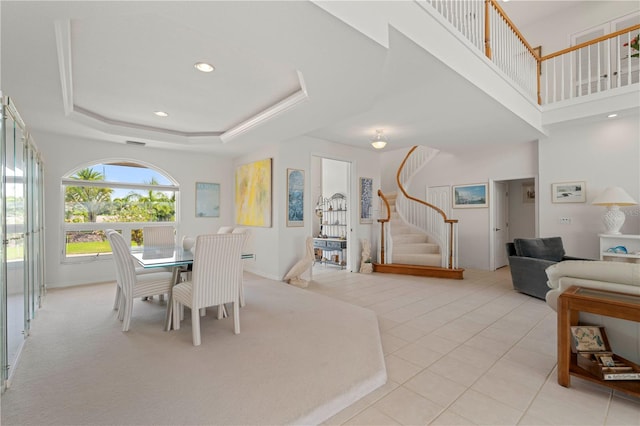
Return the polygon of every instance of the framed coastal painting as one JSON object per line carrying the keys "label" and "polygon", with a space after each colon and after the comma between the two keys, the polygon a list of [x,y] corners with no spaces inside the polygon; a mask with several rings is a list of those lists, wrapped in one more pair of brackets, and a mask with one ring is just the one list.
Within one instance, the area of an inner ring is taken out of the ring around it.
{"label": "framed coastal painting", "polygon": [[452,192],[453,208],[483,208],[488,207],[488,185],[484,182],[479,184],[457,185],[452,187]]}
{"label": "framed coastal painting", "polygon": [[365,224],[373,222],[373,179],[365,177],[360,177],[359,182],[359,206],[360,210],[359,215],[360,223]]}
{"label": "framed coastal painting", "polygon": [[270,158],[242,165],[236,168],[235,177],[235,223],[239,225],[262,227],[271,227],[272,221],[272,159]]}
{"label": "framed coastal painting", "polygon": [[304,226],[304,171],[296,169],[287,169],[287,202],[286,211],[287,213],[286,226],[291,227],[300,227]]}
{"label": "framed coastal painting", "polygon": [[586,182],[581,181],[572,182],[552,183],[552,203],[582,203],[586,201]]}
{"label": "framed coastal painting", "polygon": [[216,183],[196,182],[196,217],[220,217],[220,184]]}

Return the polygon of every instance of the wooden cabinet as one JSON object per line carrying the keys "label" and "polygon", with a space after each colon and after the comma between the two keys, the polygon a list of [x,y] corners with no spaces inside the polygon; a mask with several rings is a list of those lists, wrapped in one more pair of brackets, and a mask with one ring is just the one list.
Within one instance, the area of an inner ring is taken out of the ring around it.
{"label": "wooden cabinet", "polygon": [[608,234],[599,234],[600,242],[600,260],[631,262],[640,263],[640,235],[632,235],[620,234],[616,235]]}

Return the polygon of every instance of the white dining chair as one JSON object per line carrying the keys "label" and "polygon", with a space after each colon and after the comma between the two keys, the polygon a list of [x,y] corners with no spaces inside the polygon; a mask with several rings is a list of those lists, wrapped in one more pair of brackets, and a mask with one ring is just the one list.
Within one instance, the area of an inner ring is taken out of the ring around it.
{"label": "white dining chair", "polygon": [[[249,243],[251,236],[251,230],[247,228],[237,227],[232,230],[232,234],[243,234],[244,236],[243,248],[242,253],[249,253]],[[244,293],[243,278],[243,273],[240,277],[239,288],[240,306],[243,307],[246,305]]]}
{"label": "white dining chair", "polygon": [[239,286],[243,270],[241,256],[245,236],[241,234],[211,234],[213,235],[198,235],[196,245],[197,249],[194,256],[192,279],[181,283],[175,286],[172,293],[173,313],[173,326],[175,330],[179,330],[181,317],[180,313],[182,305],[191,308],[193,346],[197,346],[201,344],[200,325],[200,309],[213,306],[221,307],[226,303],[233,303],[234,325],[234,334],[240,333],[239,310]]}
{"label": "white dining chair", "polygon": [[143,226],[143,245],[147,247],[175,247],[176,243],[175,238],[175,228],[172,226]]}
{"label": "white dining chair", "polygon": [[109,233],[108,235],[115,261],[116,267],[116,274],[120,295],[120,297],[116,299],[118,307],[118,317],[123,323],[123,331],[128,331],[130,326],[134,299],[141,297],[148,297],[156,295],[161,295],[169,293],[174,283],[173,273],[164,271],[144,274],[136,274],[134,259],[131,255],[130,250],[123,237],[119,233],[114,231]]}

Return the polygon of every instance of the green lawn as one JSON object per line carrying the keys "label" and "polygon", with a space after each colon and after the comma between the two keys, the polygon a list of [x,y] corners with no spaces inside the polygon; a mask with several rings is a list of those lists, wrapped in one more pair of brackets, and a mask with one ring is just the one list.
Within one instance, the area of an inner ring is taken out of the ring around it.
{"label": "green lawn", "polygon": [[106,239],[105,241],[92,242],[88,242],[68,243],[66,247],[66,253],[69,255],[80,254],[103,253],[111,253],[111,248],[109,243]]}

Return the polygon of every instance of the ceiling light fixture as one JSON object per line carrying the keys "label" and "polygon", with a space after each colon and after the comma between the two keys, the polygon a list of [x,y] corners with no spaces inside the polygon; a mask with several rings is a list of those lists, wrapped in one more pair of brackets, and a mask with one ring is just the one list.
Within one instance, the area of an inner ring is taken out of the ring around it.
{"label": "ceiling light fixture", "polygon": [[155,111],[154,114],[160,117],[168,117],[169,114],[167,112],[161,111]]}
{"label": "ceiling light fixture", "polygon": [[380,129],[376,130],[376,136],[371,141],[372,146],[376,149],[381,149],[385,147],[387,143],[387,141],[383,133],[383,129]]}
{"label": "ceiling light fixture", "polygon": [[610,113],[607,117],[609,118],[613,118],[617,117],[617,114],[613,113],[611,115]]}
{"label": "ceiling light fixture", "polygon": [[211,64],[203,62],[198,62],[194,64],[195,68],[200,71],[206,73],[214,71],[216,69]]}

